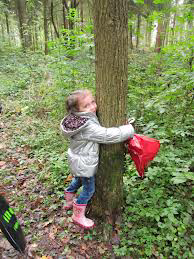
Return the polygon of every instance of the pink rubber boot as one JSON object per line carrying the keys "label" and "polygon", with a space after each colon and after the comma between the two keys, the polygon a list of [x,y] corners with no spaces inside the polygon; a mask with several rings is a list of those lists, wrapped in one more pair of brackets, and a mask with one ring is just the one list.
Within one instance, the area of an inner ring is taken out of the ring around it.
{"label": "pink rubber boot", "polygon": [[83,228],[88,229],[93,228],[94,226],[94,222],[92,220],[85,217],[86,204],[76,204],[74,201],[73,206],[73,213],[72,218],[74,223],[77,224]]}
{"label": "pink rubber boot", "polygon": [[70,192],[66,192],[65,190],[65,195],[66,205],[64,207],[65,211],[66,210],[72,209],[73,205],[73,200],[75,193]]}

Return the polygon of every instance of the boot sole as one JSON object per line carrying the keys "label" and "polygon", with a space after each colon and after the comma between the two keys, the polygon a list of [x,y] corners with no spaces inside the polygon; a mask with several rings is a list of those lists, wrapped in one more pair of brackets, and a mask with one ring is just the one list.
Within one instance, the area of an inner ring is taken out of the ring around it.
{"label": "boot sole", "polygon": [[94,223],[91,227],[87,227],[74,220],[73,219],[73,223],[80,226],[81,227],[85,229],[93,229],[96,225]]}

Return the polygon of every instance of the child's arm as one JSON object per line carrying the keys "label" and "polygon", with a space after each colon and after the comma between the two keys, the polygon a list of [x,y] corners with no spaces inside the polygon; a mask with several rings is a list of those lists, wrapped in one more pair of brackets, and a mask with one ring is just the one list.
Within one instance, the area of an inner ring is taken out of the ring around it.
{"label": "child's arm", "polygon": [[134,129],[132,125],[130,124],[125,125],[118,127],[116,127],[106,128],[91,122],[83,131],[82,134],[82,138],[85,139],[99,143],[107,144],[111,144],[116,143],[123,142],[129,138],[133,138],[134,133]]}

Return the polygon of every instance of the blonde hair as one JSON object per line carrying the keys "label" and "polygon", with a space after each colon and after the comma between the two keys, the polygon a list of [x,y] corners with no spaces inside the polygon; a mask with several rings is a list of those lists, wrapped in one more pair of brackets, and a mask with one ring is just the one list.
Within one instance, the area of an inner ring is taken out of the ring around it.
{"label": "blonde hair", "polygon": [[88,91],[90,90],[84,89],[79,89],[81,90],[77,90],[73,92],[67,97],[66,104],[66,109],[68,113],[78,112],[79,110],[79,102],[80,98],[92,92]]}

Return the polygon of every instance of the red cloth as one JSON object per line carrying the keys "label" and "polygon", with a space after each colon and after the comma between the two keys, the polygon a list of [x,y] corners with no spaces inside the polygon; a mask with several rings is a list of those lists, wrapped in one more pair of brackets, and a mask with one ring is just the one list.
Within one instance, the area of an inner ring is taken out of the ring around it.
{"label": "red cloth", "polygon": [[127,144],[128,148],[128,152],[130,155],[135,164],[137,170],[140,177],[144,178],[144,173],[145,169],[148,165],[150,161],[152,161],[157,154],[160,148],[160,144],[159,140],[154,139],[146,136],[135,134],[134,135],[133,139],[128,139]]}

